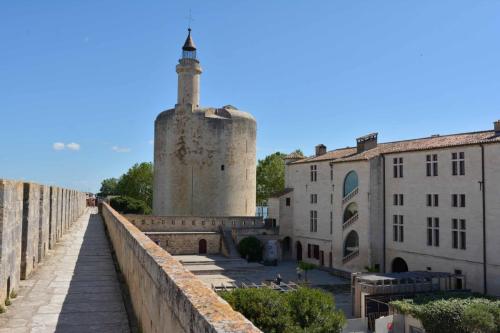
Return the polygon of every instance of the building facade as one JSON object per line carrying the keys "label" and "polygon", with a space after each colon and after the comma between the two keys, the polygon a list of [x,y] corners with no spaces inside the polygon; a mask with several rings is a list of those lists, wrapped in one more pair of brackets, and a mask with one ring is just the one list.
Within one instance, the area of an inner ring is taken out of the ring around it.
{"label": "building facade", "polygon": [[377,133],[358,138],[356,147],[350,147],[327,152],[325,145],[316,146],[316,155],[307,158],[291,154],[286,160],[285,192],[270,199],[270,214],[279,224],[284,253],[290,257],[311,262],[324,267],[350,272],[372,270],[387,272],[414,271],[437,271],[464,275],[463,287],[495,295],[500,295],[500,190],[500,122],[496,121],[493,130],[431,137],[387,143],[377,143]]}
{"label": "building facade", "polygon": [[162,216],[255,216],[256,174],[256,121],[252,116],[229,105],[219,108],[200,108],[200,77],[202,70],[196,55],[196,50],[190,31],[183,47],[183,52],[176,69],[178,76],[178,99],[175,108],[160,113],[155,121],[153,211],[154,215]]}

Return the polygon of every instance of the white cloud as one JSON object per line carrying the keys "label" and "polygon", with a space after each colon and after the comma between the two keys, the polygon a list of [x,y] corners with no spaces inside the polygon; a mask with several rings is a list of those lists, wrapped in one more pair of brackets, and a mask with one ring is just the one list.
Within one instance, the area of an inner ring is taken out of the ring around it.
{"label": "white cloud", "polygon": [[60,142],[54,142],[52,146],[54,150],[64,150],[65,146],[65,144]]}
{"label": "white cloud", "polygon": [[68,148],[68,149],[76,151],[80,150],[80,144],[76,143],[70,143],[65,146]]}
{"label": "white cloud", "polygon": [[112,149],[114,151],[118,153],[127,153],[131,151],[131,149],[126,147],[113,146]]}

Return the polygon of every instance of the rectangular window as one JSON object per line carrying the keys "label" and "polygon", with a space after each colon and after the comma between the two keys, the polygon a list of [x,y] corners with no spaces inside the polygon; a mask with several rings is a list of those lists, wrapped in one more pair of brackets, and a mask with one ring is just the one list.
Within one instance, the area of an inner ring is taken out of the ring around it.
{"label": "rectangular window", "polygon": [[310,176],[311,182],[316,182],[317,180],[317,166],[315,165],[311,165],[310,168]]}
{"label": "rectangular window", "polygon": [[330,164],[330,180],[333,181],[333,164]]}
{"label": "rectangular window", "polygon": [[430,155],[426,155],[426,172],[427,176],[437,176],[438,174],[438,159],[437,154],[428,154]]}
{"label": "rectangular window", "polygon": [[464,152],[461,152],[457,153],[452,153],[452,175],[465,175],[465,156]]}
{"label": "rectangular window", "polygon": [[466,248],[466,223],[465,219],[458,219],[454,218],[453,220],[452,218],[452,247],[455,249],[461,249],[465,250]]}
{"label": "rectangular window", "polygon": [[393,174],[394,178],[402,178],[403,176],[403,158],[399,157],[401,158],[393,158]]}
{"label": "rectangular window", "polygon": [[316,204],[317,202],[317,194],[311,194],[310,196],[310,200],[311,204]]}
{"label": "rectangular window", "polygon": [[311,248],[311,244],[308,244],[307,253],[307,257],[310,258],[311,258],[311,251],[312,253]]}
{"label": "rectangular window", "polygon": [[437,194],[427,194],[426,199],[427,197],[426,203],[428,207],[438,207],[439,205],[439,195]]}
{"label": "rectangular window", "polygon": [[404,219],[403,215],[393,215],[393,240],[396,242],[403,242],[404,240],[404,227],[403,229],[404,222],[403,218]]}
{"label": "rectangular window", "polygon": [[393,197],[393,204],[396,206],[403,206],[404,203],[403,194],[394,194]]}
{"label": "rectangular window", "polygon": [[334,233],[333,232],[333,213],[334,212],[330,211],[330,234]]}
{"label": "rectangular window", "polygon": [[313,250],[314,258],[319,260],[320,257],[319,256],[320,251],[319,250],[319,245],[313,245]]}
{"label": "rectangular window", "polygon": [[311,210],[310,213],[310,232],[317,232],[317,211],[315,210]]}
{"label": "rectangular window", "polygon": [[466,207],[466,199],[465,194],[452,194],[452,207]]}
{"label": "rectangular window", "polygon": [[291,202],[291,200],[288,196],[285,200],[286,202],[286,206],[290,206]]}
{"label": "rectangular window", "polygon": [[427,221],[427,244],[428,246],[432,246],[439,247],[439,218],[435,217],[433,218],[428,216]]}

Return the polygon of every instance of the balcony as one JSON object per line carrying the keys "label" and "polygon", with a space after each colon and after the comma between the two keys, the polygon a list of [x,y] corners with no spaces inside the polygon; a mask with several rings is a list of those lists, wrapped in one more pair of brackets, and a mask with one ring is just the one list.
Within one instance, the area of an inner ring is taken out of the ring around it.
{"label": "balcony", "polygon": [[358,192],[358,187],[357,187],[354,189],[343,198],[342,203],[344,204],[351,200]]}
{"label": "balcony", "polygon": [[343,264],[344,264],[353,259],[359,255],[359,249],[357,248],[351,250],[353,250],[353,251],[345,256],[343,258]]}
{"label": "balcony", "polygon": [[355,213],[354,215],[344,222],[342,226],[344,230],[356,221],[357,221],[359,216],[358,213]]}

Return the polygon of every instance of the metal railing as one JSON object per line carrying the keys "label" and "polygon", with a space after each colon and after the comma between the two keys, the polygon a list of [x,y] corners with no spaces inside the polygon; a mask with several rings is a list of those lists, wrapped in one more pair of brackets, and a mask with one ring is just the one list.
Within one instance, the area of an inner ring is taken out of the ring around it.
{"label": "metal railing", "polygon": [[344,255],[343,262],[344,263],[345,263],[351,260],[359,255],[359,250],[356,250],[352,252],[345,256]]}

